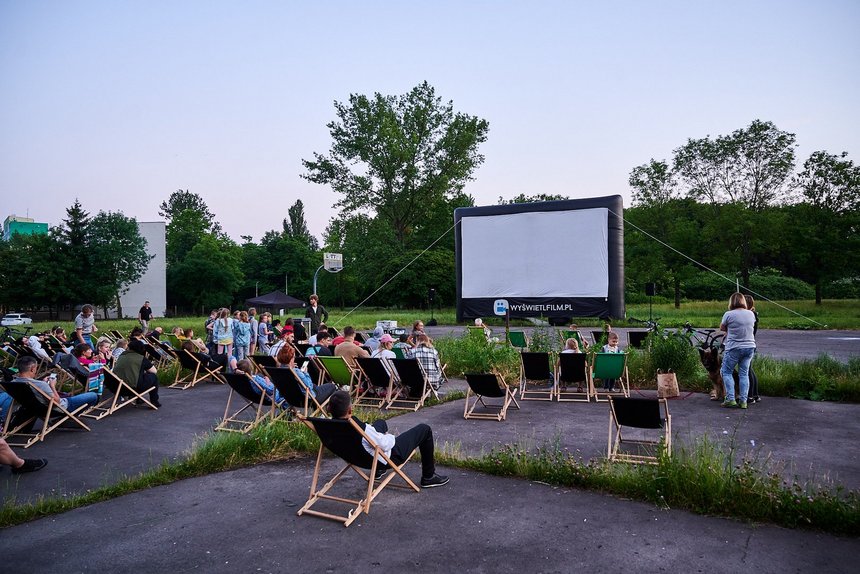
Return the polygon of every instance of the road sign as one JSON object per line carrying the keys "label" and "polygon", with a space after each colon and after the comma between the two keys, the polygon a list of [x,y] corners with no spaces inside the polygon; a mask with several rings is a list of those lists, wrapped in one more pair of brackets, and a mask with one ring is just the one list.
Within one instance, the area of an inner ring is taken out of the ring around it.
{"label": "road sign", "polygon": [[324,267],[326,271],[333,272],[340,272],[343,268],[343,258],[342,254],[338,253],[324,253]]}

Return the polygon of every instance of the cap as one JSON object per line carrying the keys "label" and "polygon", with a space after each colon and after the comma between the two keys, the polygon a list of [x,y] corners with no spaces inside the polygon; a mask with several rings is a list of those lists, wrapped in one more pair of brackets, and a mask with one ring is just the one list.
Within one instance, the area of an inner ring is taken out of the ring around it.
{"label": "cap", "polygon": [[281,328],[281,332],[284,333],[293,333],[294,329],[292,325],[285,325],[285,326]]}
{"label": "cap", "polygon": [[381,336],[380,341],[382,343],[394,342],[394,338],[391,335],[386,333]]}

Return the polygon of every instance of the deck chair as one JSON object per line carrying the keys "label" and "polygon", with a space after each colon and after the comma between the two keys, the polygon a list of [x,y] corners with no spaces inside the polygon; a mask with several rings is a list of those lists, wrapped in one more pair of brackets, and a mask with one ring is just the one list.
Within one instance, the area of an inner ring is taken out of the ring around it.
{"label": "deck chair", "polygon": [[[78,417],[89,408],[89,405],[82,405],[73,411],[67,410],[54,400],[52,396],[25,382],[5,382],[1,385],[13,399],[4,427],[3,438],[7,440],[9,445],[27,448],[38,442],[43,441],[47,435],[68,421],[87,431],[91,429]],[[13,428],[9,428],[13,410],[16,404],[32,415]],[[37,418],[43,421],[40,430],[36,432],[26,431]],[[7,439],[13,437],[19,437],[24,442],[14,442]]]}
{"label": "deck chair", "polygon": [[270,367],[265,370],[282,398],[286,401],[289,406],[304,417],[313,416],[325,416],[325,409],[328,399],[321,403],[313,396],[306,392],[305,386],[292,369],[287,367],[281,368]]}
{"label": "deck chair", "polygon": [[[265,391],[256,384],[247,373],[238,372],[222,374],[230,388],[228,399],[223,418],[215,428],[216,431],[247,433],[265,420],[278,418],[280,409],[268,396]],[[233,401],[237,397],[240,404],[244,403],[238,410],[234,410]]]}
{"label": "deck chair", "polygon": [[648,331],[627,331],[628,345],[630,347],[637,348],[643,348],[646,340],[649,333]]}
{"label": "deck chair", "polygon": [[[418,492],[419,488],[404,472],[403,467],[414,454],[414,450],[401,465],[396,465],[374,441],[369,438],[362,427],[353,419],[300,418],[301,421],[316,432],[320,439],[320,445],[312,479],[309,498],[302,508],[296,513],[300,516],[307,514],[341,522],[347,527],[363,513],[369,514],[372,502],[395,478],[401,479],[406,485],[392,484]],[[368,484],[363,498],[359,500],[329,494],[329,492],[351,468]],[[342,459],[347,464],[319,489],[320,471],[323,461],[323,453],[327,449]],[[315,505],[323,500],[350,505],[350,509],[345,515],[332,513],[314,509]],[[386,467],[393,470],[380,480],[375,479],[377,469]],[[361,440],[366,441],[374,451],[373,456],[365,450]]]}
{"label": "deck chair", "polygon": [[[556,396],[558,401],[578,402],[589,402],[594,393],[594,388],[590,376],[586,353],[559,353],[556,365]],[[573,386],[576,390],[569,390]]]}
{"label": "deck chair", "polygon": [[[516,390],[507,385],[497,373],[482,374],[466,373],[465,377],[468,385],[464,411],[464,419],[480,419],[504,421],[509,407],[512,403],[519,410],[519,404],[516,399]],[[484,398],[499,398],[504,399],[500,405],[485,403]],[[486,411],[475,412],[475,408],[480,404]],[[474,399],[470,406],[470,398],[474,394]]]}
{"label": "deck chair", "polygon": [[585,341],[581,333],[577,330],[564,329],[559,332],[560,334],[562,346],[565,344],[568,338],[572,338],[576,339],[581,351],[585,352],[586,348]]}
{"label": "deck chair", "polygon": [[480,343],[487,343],[488,339],[485,332],[483,327],[471,326],[467,326],[467,332],[468,338],[473,341]]}
{"label": "deck chair", "polygon": [[[594,356],[594,362],[592,366],[592,374],[591,378],[594,389],[594,397],[597,402],[601,402],[601,395],[603,395],[605,401],[608,396],[620,394],[629,398],[629,383],[627,365],[627,353],[596,353]],[[603,380],[608,379],[616,379],[621,390],[617,393],[610,393],[597,388],[597,386],[594,382],[595,379]]]}
{"label": "deck chair", "polygon": [[606,345],[607,336],[607,332],[603,331],[594,331],[594,330],[590,332],[592,339],[594,345],[597,345],[602,347],[601,343]]}
{"label": "deck chair", "polygon": [[[184,349],[178,353],[179,367],[177,370],[174,382],[167,388],[178,388],[184,390],[193,387],[198,383],[207,379],[211,379],[215,382],[224,383],[221,366],[215,367],[209,364],[204,364],[204,362],[194,354]],[[190,373],[182,377],[183,371],[190,371]]]}
{"label": "deck chair", "polygon": [[391,361],[397,374],[399,391],[395,389],[391,394],[391,399],[388,403],[387,408],[392,409],[403,409],[415,411],[422,407],[427,399],[431,396],[439,397],[430,384],[422,367],[417,359],[393,359]]}
{"label": "deck chair", "polygon": [[521,352],[528,347],[528,340],[524,332],[516,331],[510,331],[508,334],[508,342],[514,347],[518,348]]}
{"label": "deck chair", "polygon": [[122,334],[119,330],[109,330],[108,333],[111,337],[113,337],[114,341],[125,338],[127,338],[126,336]]}
{"label": "deck chair", "polygon": [[391,349],[394,353],[397,359],[403,359],[407,358],[404,351],[402,347],[394,347]]}
{"label": "deck chair", "polygon": [[[667,456],[671,456],[671,417],[666,399],[609,397],[610,407],[607,456],[610,461],[635,463],[656,464],[661,453],[664,449]],[[635,439],[624,439],[625,429],[640,429],[640,436]],[[622,451],[622,445],[636,445],[636,452]]]}
{"label": "deck chair", "polygon": [[1,347],[0,348],[0,366],[9,368],[13,367],[17,359],[17,355],[12,353]]}
{"label": "deck chair", "polygon": [[267,355],[250,355],[249,357],[251,360],[257,367],[259,369],[278,368],[278,364],[275,357]]}
{"label": "deck chair", "polygon": [[320,376],[316,384],[324,384],[326,377],[340,387],[345,386],[350,387],[350,393],[355,397],[358,390],[359,377],[357,372],[351,367],[343,357],[339,356],[318,356],[312,356],[311,360],[315,362],[319,368]]}
{"label": "deck chair", "polygon": [[394,385],[394,378],[386,367],[381,358],[355,357],[356,364],[360,370],[364,383],[353,400],[353,406],[377,408],[382,408],[389,404],[395,392]]}
{"label": "deck chair", "polygon": [[160,367],[170,363],[172,358],[161,349],[160,341],[153,339],[143,340],[144,345],[145,355],[156,367]]}
{"label": "deck chair", "polygon": [[154,410],[158,410],[145,396],[156,387],[153,386],[141,392],[118,376],[109,368],[105,366],[102,370],[104,377],[104,388],[111,392],[111,396],[103,400],[82,416],[99,420],[116,412],[121,408],[140,401]]}
{"label": "deck chair", "polygon": [[[520,356],[520,399],[525,400],[553,400],[556,393],[556,389],[554,381],[554,375],[550,366],[549,353],[545,352],[523,352]],[[529,383],[545,383],[543,387],[538,389],[529,389]]]}

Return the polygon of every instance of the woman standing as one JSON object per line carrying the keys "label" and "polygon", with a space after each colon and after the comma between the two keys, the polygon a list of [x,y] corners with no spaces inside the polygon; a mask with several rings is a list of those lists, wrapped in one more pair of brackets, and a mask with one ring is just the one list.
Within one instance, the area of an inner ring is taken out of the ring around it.
{"label": "woman standing", "polygon": [[242,310],[239,315],[239,320],[234,322],[233,328],[234,346],[234,355],[237,361],[243,360],[250,355],[251,332],[248,313]]}
{"label": "woman standing", "polygon": [[230,316],[230,311],[226,308],[222,308],[214,324],[213,333],[213,339],[216,345],[216,354],[226,354],[228,357],[232,355],[233,347],[233,320]]}
{"label": "woman standing", "polygon": [[[755,315],[747,309],[744,295],[740,293],[734,293],[731,297],[729,303],[729,310],[724,315],[721,321],[720,330],[726,333],[724,344],[725,348],[721,370],[721,374],[725,392],[723,407],[739,407],[746,410],[750,382],[749,377],[749,370],[756,346],[754,337]],[[739,372],[739,395],[735,401],[733,372],[737,365]]]}

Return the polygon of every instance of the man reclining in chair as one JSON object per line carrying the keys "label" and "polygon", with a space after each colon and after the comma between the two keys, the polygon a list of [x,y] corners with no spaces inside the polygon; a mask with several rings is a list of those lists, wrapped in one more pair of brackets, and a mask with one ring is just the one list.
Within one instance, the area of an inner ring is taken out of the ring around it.
{"label": "man reclining in chair", "polygon": [[[450,478],[436,474],[434,458],[434,442],[431,428],[426,424],[421,423],[395,437],[393,434],[388,433],[388,426],[386,420],[378,420],[371,424],[364,423],[352,415],[352,407],[349,393],[345,391],[334,392],[329,400],[328,411],[333,418],[344,419],[353,418],[359,425],[363,426],[365,432],[385,453],[393,462],[399,465],[405,461],[417,446],[421,455],[422,465],[422,477],[420,482],[421,488],[429,488],[446,485]],[[389,469],[386,465],[378,465],[376,479],[382,478]],[[373,454],[374,450],[366,440],[362,439],[362,444],[368,453]]]}
{"label": "man reclining in chair", "polygon": [[[92,406],[98,403],[100,397],[94,392],[83,392],[73,396],[61,397],[56,388],[56,377],[47,377],[43,380],[35,379],[38,365],[38,361],[34,358],[29,356],[19,358],[16,364],[18,375],[13,379],[12,383],[27,383],[39,389],[47,395],[51,397],[63,408],[72,411],[85,404]],[[36,396],[40,402],[47,404],[45,398],[40,394]]]}

